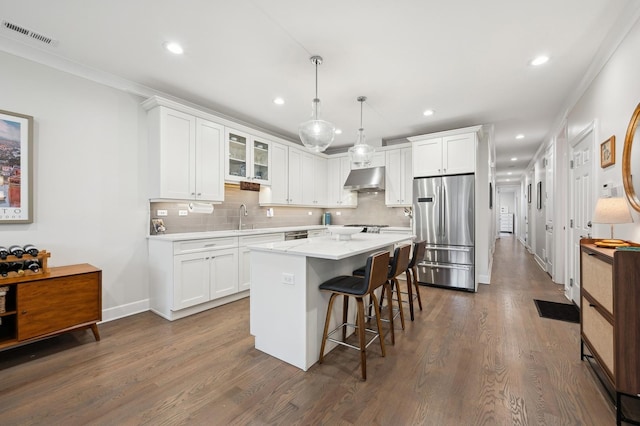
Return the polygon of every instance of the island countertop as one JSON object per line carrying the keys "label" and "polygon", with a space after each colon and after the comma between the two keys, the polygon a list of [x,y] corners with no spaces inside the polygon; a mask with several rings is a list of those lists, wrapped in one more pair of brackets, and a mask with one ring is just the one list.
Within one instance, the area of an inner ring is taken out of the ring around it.
{"label": "island countertop", "polygon": [[250,250],[255,251],[268,252],[332,260],[340,260],[360,254],[371,252],[372,250],[385,249],[394,244],[408,239],[408,235],[398,234],[357,233],[352,235],[350,240],[343,241],[337,240],[337,236],[322,236],[313,238],[293,240],[280,242],[259,244],[247,246]]}

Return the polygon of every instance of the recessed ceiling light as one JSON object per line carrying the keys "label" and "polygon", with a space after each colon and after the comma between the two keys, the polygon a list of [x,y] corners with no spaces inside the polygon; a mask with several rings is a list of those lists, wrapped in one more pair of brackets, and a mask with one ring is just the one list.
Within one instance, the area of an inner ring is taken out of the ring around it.
{"label": "recessed ceiling light", "polygon": [[511,161],[517,161],[517,157],[513,157],[512,156]]}
{"label": "recessed ceiling light", "polygon": [[508,172],[508,175],[512,175],[512,172]]}
{"label": "recessed ceiling light", "polygon": [[425,110],[423,113],[424,116],[430,116],[434,115],[435,111],[431,109],[427,109],[429,110]]}
{"label": "recessed ceiling light", "polygon": [[509,182],[511,180],[507,178],[506,181]]}
{"label": "recessed ceiling light", "polygon": [[545,55],[541,55],[531,60],[530,64],[533,66],[539,66],[544,64],[548,62],[550,58],[549,57]]}
{"label": "recessed ceiling light", "polygon": [[519,140],[520,139],[524,139],[525,136],[522,134],[517,134],[515,138]]}
{"label": "recessed ceiling light", "polygon": [[279,97],[273,99],[273,103],[277,105],[283,105],[285,102],[283,98]]}
{"label": "recessed ceiling light", "polygon": [[170,52],[177,55],[182,54],[184,51],[181,45],[175,42],[168,42],[164,44],[164,47]]}

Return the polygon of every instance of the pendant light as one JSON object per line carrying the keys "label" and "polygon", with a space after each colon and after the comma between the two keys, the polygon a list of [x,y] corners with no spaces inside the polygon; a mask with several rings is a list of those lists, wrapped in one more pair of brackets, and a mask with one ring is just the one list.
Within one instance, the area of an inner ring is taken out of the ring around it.
{"label": "pendant light", "polygon": [[320,100],[318,97],[318,65],[322,64],[323,60],[321,56],[311,56],[310,61],[315,65],[316,71],[316,87],[315,97],[312,102],[312,110],[311,119],[304,122],[299,125],[299,136],[304,146],[308,149],[315,152],[323,152],[333,141],[335,137],[335,126],[331,123],[320,118]]}
{"label": "pendant light", "polygon": [[365,136],[362,122],[363,108],[363,103],[368,99],[364,96],[361,96],[356,99],[360,104],[361,113],[360,116],[360,127],[357,132],[356,143],[348,151],[353,165],[359,167],[364,167],[369,166],[373,158],[374,148],[365,142]]}

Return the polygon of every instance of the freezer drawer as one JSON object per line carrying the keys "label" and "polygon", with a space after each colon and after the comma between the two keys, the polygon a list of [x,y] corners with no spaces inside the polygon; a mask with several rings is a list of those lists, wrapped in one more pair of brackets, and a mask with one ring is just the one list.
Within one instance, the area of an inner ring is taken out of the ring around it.
{"label": "freezer drawer", "polygon": [[429,263],[430,262],[422,262],[417,265],[418,273],[418,279],[419,283],[424,284],[468,290],[469,291],[475,291],[475,275],[474,266],[470,265]]}
{"label": "freezer drawer", "polygon": [[446,263],[470,265],[474,265],[474,246],[440,246],[427,244],[425,251],[424,261],[430,263]]}

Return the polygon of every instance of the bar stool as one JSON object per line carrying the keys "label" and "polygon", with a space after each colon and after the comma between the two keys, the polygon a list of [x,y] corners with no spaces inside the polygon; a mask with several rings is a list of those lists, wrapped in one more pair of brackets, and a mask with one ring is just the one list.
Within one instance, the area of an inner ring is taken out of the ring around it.
{"label": "bar stool", "polygon": [[[417,276],[417,265],[419,261],[423,260],[426,247],[426,241],[419,241],[413,243],[413,255],[406,270],[407,284],[407,292],[402,292],[407,295],[409,299],[405,302],[409,304],[411,321],[414,321],[414,300],[417,299],[420,311],[422,311],[422,305],[420,293]],[[413,294],[413,290],[415,287],[415,294]]]}
{"label": "bar stool", "polygon": [[[361,355],[361,365],[362,379],[366,381],[366,348],[377,338],[379,338],[382,356],[385,356],[385,349],[378,305],[378,301],[374,292],[376,288],[385,285],[388,275],[389,253],[385,251],[372,254],[367,259],[364,277],[346,276],[337,276],[319,285],[320,290],[331,292],[328,306],[319,358],[319,363],[323,363],[326,340],[355,349],[359,350]],[[330,332],[328,331],[334,299],[339,295],[343,295],[343,323]],[[365,324],[364,305],[363,300],[365,296],[370,296],[374,303],[374,308],[376,313],[377,331],[366,328]],[[357,305],[357,316],[355,325],[347,323],[347,314],[349,297],[354,297]],[[358,333],[359,347],[346,343],[346,327],[356,328]],[[333,339],[329,336],[342,329],[342,340]],[[366,331],[374,335],[367,343],[365,336]]]}
{"label": "bar stool", "polygon": [[[408,268],[411,245],[406,244],[395,248],[394,253],[393,260],[390,259],[388,269],[387,284],[383,287],[379,303],[380,303],[379,311],[382,309],[385,293],[387,293],[387,303],[389,311],[389,318],[381,320],[390,323],[391,343],[395,344],[394,318],[400,315],[402,329],[405,329],[404,313],[402,307],[402,300],[401,295],[398,290],[399,286],[397,277]],[[353,271],[353,275],[359,277],[363,276],[364,268],[360,268]],[[396,299],[398,303],[398,309],[393,309],[393,293],[396,293]],[[369,305],[369,317],[371,314],[371,305]],[[386,292],[387,287],[390,289]]]}

